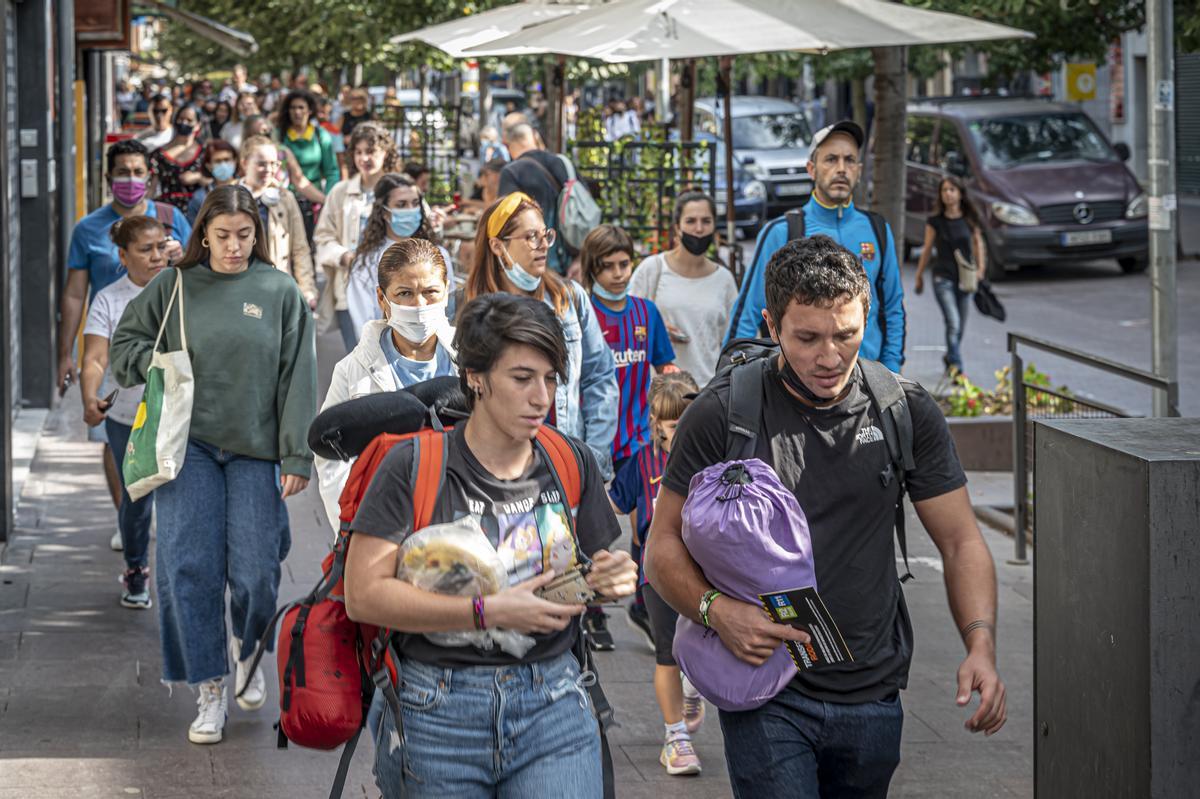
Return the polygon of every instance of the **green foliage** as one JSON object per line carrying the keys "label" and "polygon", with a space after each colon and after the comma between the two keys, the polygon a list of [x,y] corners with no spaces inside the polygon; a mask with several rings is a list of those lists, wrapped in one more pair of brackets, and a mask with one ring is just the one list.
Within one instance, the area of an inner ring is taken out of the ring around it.
{"label": "green foliage", "polygon": [[[954,376],[951,391],[941,398],[940,403],[946,416],[955,417],[972,417],[1011,414],[1013,409],[1013,390],[1011,381],[1010,368],[1006,366],[994,373],[997,383],[990,391],[972,383],[966,376],[960,373]],[[1065,386],[1053,387],[1048,375],[1037,370],[1036,366],[1031,363],[1026,366],[1023,378],[1023,384],[1033,390],[1027,390],[1025,401],[1029,409],[1043,414],[1066,413],[1073,409],[1072,392]]]}
{"label": "green foliage", "polygon": [[1200,0],[1175,0],[1174,7],[1175,11],[1174,22],[1178,51],[1185,53],[1200,53]]}
{"label": "green foliage", "polygon": [[160,57],[178,63],[181,75],[200,75],[215,69],[227,69],[238,61],[246,63],[251,75],[310,67],[323,76],[360,64],[369,69],[380,65],[392,71],[428,65],[435,69],[448,69],[457,63],[443,52],[422,43],[390,44],[389,39],[398,33],[441,22],[503,4],[507,0],[403,0],[253,0],[180,0],[177,7],[209,17],[254,36],[260,46],[257,54],[245,60],[195,34],[183,26],[168,20],[159,43]]}
{"label": "green foliage", "polygon": [[1030,70],[1037,72],[1052,71],[1068,60],[1090,60],[1103,63],[1109,46],[1122,33],[1140,28],[1144,24],[1145,10],[1142,0],[905,0],[909,5],[960,14],[1029,31],[1036,35],[1036,39],[1017,39],[978,43],[972,46],[989,57],[989,78],[998,83]]}
{"label": "green foliage", "polygon": [[616,142],[604,142],[602,117],[599,108],[581,111],[577,120],[577,138],[568,143],[568,149],[580,175],[598,184],[600,191],[594,196],[601,208],[603,222],[622,226],[631,235],[639,252],[644,255],[662,251],[669,247],[670,219],[674,198],[687,189],[696,188],[711,192],[713,183],[711,164],[712,150],[707,142],[699,142],[693,147],[685,147],[668,139],[666,128],[653,125],[644,126],[637,136],[628,136]]}

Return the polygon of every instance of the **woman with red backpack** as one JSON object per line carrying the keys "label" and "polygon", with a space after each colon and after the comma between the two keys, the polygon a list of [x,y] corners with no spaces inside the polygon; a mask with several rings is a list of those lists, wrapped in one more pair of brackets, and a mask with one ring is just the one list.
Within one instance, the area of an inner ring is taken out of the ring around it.
{"label": "woman with red backpack", "polygon": [[[381,463],[354,518],[345,574],[346,611],[352,620],[394,630],[390,645],[398,673],[398,716],[377,691],[368,724],[376,743],[375,779],[385,797],[464,797],[506,795],[529,797],[600,797],[603,787],[600,734],[586,687],[592,679],[574,656],[584,605],[553,602],[536,595],[556,577],[590,563],[585,582],[604,601],[633,594],[637,568],[627,553],[606,550],[619,535],[595,458],[582,441],[554,433],[568,447],[578,469],[568,476],[555,467],[541,430],[567,368],[567,347],[555,312],[538,300],[499,293],[477,297],[464,307],[455,336],[460,382],[471,412],[468,420],[444,435],[445,473],[431,519],[436,525],[474,515],[505,566],[507,587],[485,596],[451,596],[423,590],[396,578],[400,547],[414,532],[413,442],[396,443]],[[511,630],[531,636],[536,643],[520,658],[497,649],[440,646],[423,634],[491,629]]]}

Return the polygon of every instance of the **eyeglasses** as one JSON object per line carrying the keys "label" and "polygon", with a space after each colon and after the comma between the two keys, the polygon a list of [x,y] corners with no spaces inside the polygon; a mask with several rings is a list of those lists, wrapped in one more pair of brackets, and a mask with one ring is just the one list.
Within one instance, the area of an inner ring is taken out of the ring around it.
{"label": "eyeglasses", "polygon": [[517,237],[503,237],[503,241],[511,241],[515,239],[521,239],[532,250],[537,250],[541,248],[544,241],[546,248],[552,247],[556,239],[556,231],[553,229],[548,229],[541,232],[532,231],[523,236]]}

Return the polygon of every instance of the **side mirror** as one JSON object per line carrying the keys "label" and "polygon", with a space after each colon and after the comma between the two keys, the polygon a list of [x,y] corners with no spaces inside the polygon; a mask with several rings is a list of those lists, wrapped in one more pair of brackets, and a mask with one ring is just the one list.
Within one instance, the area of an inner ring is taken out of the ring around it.
{"label": "side mirror", "polygon": [[1131,151],[1128,145],[1123,142],[1118,142],[1113,145],[1114,152],[1122,162],[1128,161],[1131,156]]}

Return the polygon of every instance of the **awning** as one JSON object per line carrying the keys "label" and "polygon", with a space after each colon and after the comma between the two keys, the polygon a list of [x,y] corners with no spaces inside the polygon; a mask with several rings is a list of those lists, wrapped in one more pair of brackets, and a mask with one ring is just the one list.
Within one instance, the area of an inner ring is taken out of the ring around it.
{"label": "awning", "polygon": [[242,57],[250,57],[259,50],[259,45],[252,35],[229,27],[209,18],[177,8],[159,0],[136,0],[136,4],[153,10],[162,15],[185,26],[196,34],[209,40]]}

